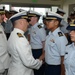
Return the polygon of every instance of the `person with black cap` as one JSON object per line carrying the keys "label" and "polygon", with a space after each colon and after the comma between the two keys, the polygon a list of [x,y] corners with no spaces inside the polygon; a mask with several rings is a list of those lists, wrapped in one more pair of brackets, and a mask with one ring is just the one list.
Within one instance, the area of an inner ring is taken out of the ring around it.
{"label": "person with black cap", "polygon": [[6,35],[5,35],[3,26],[1,24],[3,22],[5,15],[5,11],[2,5],[1,7],[0,5],[0,75],[4,75],[6,73],[9,66],[9,62],[10,64],[9,59],[9,55],[7,51],[7,42]]}
{"label": "person with black cap", "polygon": [[46,23],[47,29],[51,30],[50,31],[49,34],[46,38],[45,45],[45,50],[44,48],[45,52],[45,63],[46,61],[45,75],[64,75],[64,63],[63,65],[65,50],[67,42],[68,43],[67,39],[64,34],[60,29],[59,26],[60,28],[60,23],[63,18],[63,17],[56,13],[52,12],[48,12],[48,14],[46,16]]}
{"label": "person with black cap", "polygon": [[[38,23],[38,21],[41,15],[40,13],[33,11],[30,10],[28,13],[28,15],[31,21],[29,23],[32,25],[30,29],[30,43],[32,48],[32,52],[35,59],[39,58],[44,59],[44,45],[46,37],[46,32],[44,28],[43,26],[42,28],[42,24]],[[38,70],[34,70],[34,75],[44,75],[45,65],[44,63],[41,68]]]}
{"label": "person with black cap", "polygon": [[31,47],[28,41],[24,35],[25,30],[26,31],[29,24],[28,22],[31,20],[28,18],[28,15],[26,11],[21,11],[23,12],[20,12],[16,14],[9,18],[11,19],[8,19],[12,21],[10,22],[12,22],[14,27],[13,31],[12,31],[10,36],[8,40],[8,51],[11,56],[11,61],[8,72],[8,75],[34,75],[33,70],[34,69],[39,69],[42,64],[42,60],[41,59],[37,59],[35,60],[32,55]]}
{"label": "person with black cap", "polygon": [[[68,39],[68,30],[65,28],[69,25],[68,24],[63,18],[61,22],[61,27],[60,28],[61,30],[66,36]],[[64,16],[65,12],[65,11],[60,8],[57,8],[57,12],[55,12],[62,16]]]}
{"label": "person with black cap", "polygon": [[67,27],[67,31],[68,29],[70,31],[69,35],[70,33],[70,39],[71,37],[72,44],[67,45],[65,53],[64,63],[65,65],[65,69],[66,73],[65,71],[66,75],[75,75],[75,23],[69,23],[71,24]]}

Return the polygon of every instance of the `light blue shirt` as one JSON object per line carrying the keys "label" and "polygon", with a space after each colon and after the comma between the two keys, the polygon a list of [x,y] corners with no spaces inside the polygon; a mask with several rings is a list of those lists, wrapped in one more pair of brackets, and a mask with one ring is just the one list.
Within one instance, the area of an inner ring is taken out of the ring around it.
{"label": "light blue shirt", "polygon": [[64,33],[68,33],[70,32],[66,29],[68,25],[68,23],[66,21],[62,20],[61,23],[62,27],[60,27],[61,31]]}
{"label": "light blue shirt", "polygon": [[68,42],[65,36],[61,31],[58,27],[56,30],[51,33],[50,31],[49,34],[46,39],[45,46],[45,60],[47,64],[52,65],[59,65],[61,62],[61,56],[64,56],[65,52],[66,45]]}
{"label": "light blue shirt", "polygon": [[67,46],[66,49],[64,61],[66,73],[66,75],[75,75],[75,46],[73,42],[72,44]]}
{"label": "light blue shirt", "polygon": [[30,32],[30,42],[32,49],[38,49],[43,48],[42,42],[45,41],[46,37],[46,32],[44,28],[43,27],[39,27],[37,26],[41,24],[37,23],[35,25],[31,27]]}

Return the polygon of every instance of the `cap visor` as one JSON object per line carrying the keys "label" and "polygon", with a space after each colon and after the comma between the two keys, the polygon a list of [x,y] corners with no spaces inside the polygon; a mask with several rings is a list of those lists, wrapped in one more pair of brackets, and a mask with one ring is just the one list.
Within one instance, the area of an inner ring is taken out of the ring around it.
{"label": "cap visor", "polygon": [[65,29],[70,30],[75,30],[75,27],[73,26],[69,26]]}
{"label": "cap visor", "polygon": [[29,22],[32,20],[28,19],[26,20]]}

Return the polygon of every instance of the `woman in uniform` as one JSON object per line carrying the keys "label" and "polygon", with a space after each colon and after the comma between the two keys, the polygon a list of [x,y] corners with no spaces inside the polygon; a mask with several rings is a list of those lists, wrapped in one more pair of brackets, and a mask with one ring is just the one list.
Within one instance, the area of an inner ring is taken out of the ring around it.
{"label": "woman in uniform", "polygon": [[49,12],[46,16],[46,25],[49,30],[50,30],[49,34],[46,38],[45,47],[45,61],[47,65],[46,64],[46,68],[45,75],[64,75],[64,67],[63,63],[65,51],[66,45],[68,43],[66,38],[62,31],[60,29],[60,23],[63,17],[53,12]]}
{"label": "woman in uniform", "polygon": [[65,57],[64,61],[65,67],[66,75],[75,75],[75,24],[70,24],[67,28],[69,31],[70,29],[70,36],[72,43],[73,44],[68,45],[66,48]]}

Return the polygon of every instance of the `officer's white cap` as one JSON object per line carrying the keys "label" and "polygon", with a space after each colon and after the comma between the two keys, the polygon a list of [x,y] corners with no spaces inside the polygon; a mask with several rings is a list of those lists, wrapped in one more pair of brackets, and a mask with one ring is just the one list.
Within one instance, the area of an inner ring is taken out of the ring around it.
{"label": "officer's white cap", "polygon": [[36,17],[34,16],[39,17],[41,16],[41,14],[35,11],[30,10],[29,12],[28,10],[28,16],[31,17]]}
{"label": "officer's white cap", "polygon": [[27,13],[27,11],[23,9],[19,9],[19,12],[26,11]]}
{"label": "officer's white cap", "polygon": [[0,14],[4,14],[5,12],[4,6],[2,5],[0,5]]}
{"label": "officer's white cap", "polygon": [[13,14],[11,13],[15,14],[19,12],[13,9],[12,9],[8,11],[10,12],[8,13]]}
{"label": "officer's white cap", "polygon": [[9,21],[10,19],[12,23],[19,19],[27,19],[27,21],[31,21],[30,20],[28,17],[28,13],[25,11],[21,11],[23,12],[20,12],[16,14],[9,18]]}
{"label": "officer's white cap", "polygon": [[55,13],[61,13],[65,14],[65,11],[60,8],[57,8],[57,12]]}
{"label": "officer's white cap", "polygon": [[46,20],[51,20],[56,19],[60,21],[64,18],[60,15],[56,13],[49,11],[51,12],[48,12],[46,16]]}

